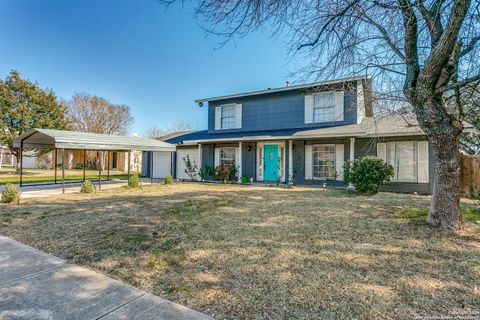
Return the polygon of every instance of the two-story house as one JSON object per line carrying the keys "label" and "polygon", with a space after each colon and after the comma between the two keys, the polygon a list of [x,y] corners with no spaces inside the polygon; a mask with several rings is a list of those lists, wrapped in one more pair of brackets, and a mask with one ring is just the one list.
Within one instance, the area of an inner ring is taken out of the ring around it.
{"label": "two-story house", "polygon": [[[396,174],[386,190],[428,193],[432,191],[433,161],[434,156],[422,130],[418,126],[413,116],[396,116],[373,117],[371,93],[371,79],[367,76],[358,77],[298,85],[201,99],[194,102],[208,108],[208,129],[172,137],[166,141],[177,145],[177,151],[169,160],[166,154],[163,159],[154,160],[155,156],[145,157],[144,174],[149,176],[152,167],[155,178],[170,173],[177,179],[186,179],[184,159],[187,155],[200,168],[204,166],[235,165],[239,171],[239,177],[245,176],[256,181],[269,181],[294,182],[300,185],[348,186],[343,180],[343,165],[345,161],[368,155],[375,155],[392,164]],[[162,164],[163,168],[156,168],[155,163]]]}

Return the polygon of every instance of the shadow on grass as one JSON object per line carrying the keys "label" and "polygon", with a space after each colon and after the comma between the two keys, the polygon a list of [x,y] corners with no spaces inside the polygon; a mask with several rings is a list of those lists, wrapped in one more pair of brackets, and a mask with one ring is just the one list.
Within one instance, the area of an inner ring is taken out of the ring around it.
{"label": "shadow on grass", "polygon": [[75,262],[92,267],[134,285],[221,318],[400,318],[411,318],[417,315],[436,315],[459,308],[480,309],[476,284],[480,275],[478,264],[480,254],[477,235],[445,232],[392,217],[392,213],[405,206],[426,207],[429,198],[408,195],[382,194],[370,197],[357,196],[341,191],[296,188],[292,190],[197,185],[146,189],[139,191],[128,190],[110,195],[79,196],[72,199],[60,199],[45,203],[40,201],[13,207],[9,213],[11,222],[4,222],[2,233]]}

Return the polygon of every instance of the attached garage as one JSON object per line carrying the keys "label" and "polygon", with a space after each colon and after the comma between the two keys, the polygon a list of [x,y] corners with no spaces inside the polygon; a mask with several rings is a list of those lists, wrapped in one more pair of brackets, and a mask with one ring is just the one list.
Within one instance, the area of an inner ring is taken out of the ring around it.
{"label": "attached garage", "polygon": [[172,153],[170,152],[153,152],[153,167],[152,165],[153,173],[153,178],[156,179],[162,179],[166,177],[168,175],[172,175]]}
{"label": "attached garage", "polygon": [[177,149],[176,162],[176,178],[182,180],[189,180],[190,178],[185,172],[185,166],[184,157],[186,160],[187,156],[188,156],[191,162],[197,164],[197,167],[199,163],[198,148],[192,148],[190,149]]}

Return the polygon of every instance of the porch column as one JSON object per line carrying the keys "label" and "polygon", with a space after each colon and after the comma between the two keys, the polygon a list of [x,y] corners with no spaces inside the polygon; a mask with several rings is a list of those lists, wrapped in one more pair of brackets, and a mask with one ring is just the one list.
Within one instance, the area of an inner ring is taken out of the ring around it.
{"label": "porch column", "polygon": [[239,151],[238,156],[239,160],[237,161],[240,162],[236,165],[238,165],[238,175],[240,181],[243,174],[242,165],[242,151],[243,143],[241,140],[239,143]]}
{"label": "porch column", "polygon": [[[353,162],[355,158],[354,151],[355,153],[355,137],[351,137],[353,138],[350,138],[350,162]],[[354,189],[354,186],[350,183],[349,182],[348,188],[350,189]]]}
{"label": "porch column", "polygon": [[200,170],[202,167],[202,146],[199,142],[198,147],[198,169]]}
{"label": "porch column", "polygon": [[293,176],[293,140],[290,140],[288,141],[289,145],[289,154],[288,152],[289,158],[288,163],[289,167],[288,174],[288,183],[291,184],[292,182],[291,180]]}

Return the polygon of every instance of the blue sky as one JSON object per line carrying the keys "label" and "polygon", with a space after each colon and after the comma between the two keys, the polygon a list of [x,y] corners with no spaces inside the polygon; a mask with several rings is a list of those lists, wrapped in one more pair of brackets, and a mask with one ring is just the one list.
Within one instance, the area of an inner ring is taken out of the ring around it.
{"label": "blue sky", "polygon": [[193,8],[186,5],[183,9],[178,5],[167,9],[152,0],[0,0],[0,77],[4,78],[11,69],[17,69],[23,76],[55,91],[59,97],[67,99],[75,92],[84,92],[102,96],[115,103],[124,103],[131,107],[135,122],[131,132],[140,133],[152,126],[166,127],[176,121],[186,121],[198,129],[207,128],[207,116],[205,108],[201,109],[193,103],[193,99],[283,85],[288,76],[287,53],[282,39],[272,39],[268,32],[251,34],[244,38],[218,49],[219,38],[204,33],[193,16]]}

